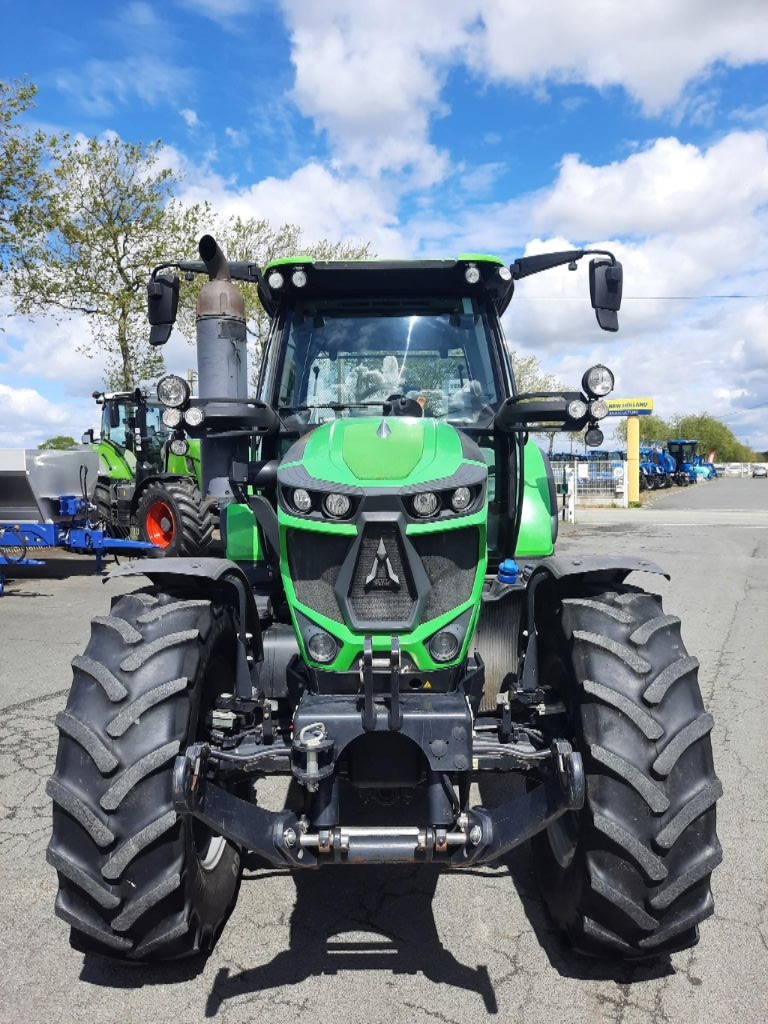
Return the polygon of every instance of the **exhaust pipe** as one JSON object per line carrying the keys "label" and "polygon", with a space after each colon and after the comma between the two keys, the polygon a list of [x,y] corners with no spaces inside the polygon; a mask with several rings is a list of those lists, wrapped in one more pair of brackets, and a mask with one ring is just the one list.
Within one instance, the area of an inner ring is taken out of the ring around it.
{"label": "exhaust pipe", "polygon": [[228,261],[215,239],[210,235],[206,234],[199,241],[199,253],[209,275],[209,280],[231,281]]}

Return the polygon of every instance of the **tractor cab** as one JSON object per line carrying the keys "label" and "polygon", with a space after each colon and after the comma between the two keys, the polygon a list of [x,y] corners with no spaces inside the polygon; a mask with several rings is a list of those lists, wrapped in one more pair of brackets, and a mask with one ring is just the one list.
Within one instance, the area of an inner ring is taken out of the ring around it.
{"label": "tractor cab", "polygon": [[163,471],[166,457],[166,446],[170,439],[171,431],[162,421],[162,407],[157,400],[148,398],[142,390],[138,388],[129,392],[94,393],[94,398],[102,407],[100,438],[96,445],[103,467],[111,478],[140,479],[153,472],[158,473]]}
{"label": "tractor cab", "polygon": [[[339,424],[365,417],[404,417],[444,424],[461,433],[488,471],[488,548],[492,569],[510,554],[541,556],[551,554],[557,530],[556,490],[549,462],[532,440],[518,447],[516,432],[501,428],[496,415],[506,401],[516,399],[516,387],[499,320],[515,291],[513,274],[496,256],[464,255],[453,260],[322,263],[301,258],[271,262],[264,270],[260,288],[261,302],[273,320],[258,383],[258,398],[280,415],[280,432],[261,441],[262,458],[281,459],[296,440],[324,423]],[[509,503],[519,465],[524,471],[521,521]],[[583,426],[589,416],[587,403],[577,408]]]}
{"label": "tractor cab", "polygon": [[696,452],[699,441],[694,439],[672,439],[667,442],[667,448],[676,464],[676,476],[678,483],[696,483],[698,476],[695,469]]}

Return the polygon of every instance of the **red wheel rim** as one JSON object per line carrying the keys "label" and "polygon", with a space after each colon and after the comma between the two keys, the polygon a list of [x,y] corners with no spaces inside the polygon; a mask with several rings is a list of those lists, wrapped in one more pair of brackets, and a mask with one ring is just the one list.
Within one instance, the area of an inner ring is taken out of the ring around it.
{"label": "red wheel rim", "polygon": [[147,510],[145,524],[148,538],[153,544],[166,549],[171,543],[175,534],[175,525],[172,511],[167,502],[158,499],[152,502]]}

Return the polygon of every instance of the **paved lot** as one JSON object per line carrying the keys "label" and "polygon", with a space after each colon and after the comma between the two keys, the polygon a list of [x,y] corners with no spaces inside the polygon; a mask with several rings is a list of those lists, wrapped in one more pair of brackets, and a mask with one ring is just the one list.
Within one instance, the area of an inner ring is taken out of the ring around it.
{"label": "paved lot", "polygon": [[[573,955],[552,931],[536,892],[528,851],[522,848],[499,867],[454,876],[423,868],[342,870],[294,877],[278,871],[255,873],[243,883],[239,903],[213,955],[204,964],[128,969],[77,954],[68,947],[66,927],[52,915],[56,875],[44,862],[51,810],[43,789],[55,754],[54,716],[64,703],[71,657],[86,644],[88,616],[104,612],[117,586],[86,575],[13,581],[0,606],[0,784],[0,1022],[192,1022],[211,1018],[233,1024],[260,1019],[277,1022],[475,1022],[479,1020],[601,1022],[628,1024],[729,1021],[757,1024],[768,1019],[768,703],[765,667],[768,644],[768,482],[724,479],[695,491],[661,495],[650,509],[593,512],[563,532],[561,551],[636,552],[658,561],[673,574],[671,582],[654,577],[645,582],[664,596],[666,609],[681,615],[686,645],[699,657],[705,702],[715,716],[714,751],[726,794],[720,804],[719,830],[726,858],[715,876],[716,915],[703,925],[700,946],[655,965],[616,969]],[[673,508],[683,499],[703,503],[689,512]],[[79,567],[71,561],[58,565],[63,572]]]}

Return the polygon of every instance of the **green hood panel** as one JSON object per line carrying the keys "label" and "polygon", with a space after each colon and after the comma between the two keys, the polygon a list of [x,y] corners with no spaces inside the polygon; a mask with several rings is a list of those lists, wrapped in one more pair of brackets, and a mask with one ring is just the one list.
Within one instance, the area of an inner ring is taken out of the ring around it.
{"label": "green hood panel", "polygon": [[451,477],[465,460],[459,435],[451,426],[438,420],[403,417],[366,416],[336,420],[319,426],[311,432],[300,462],[311,477],[322,481],[363,487],[428,483],[434,480]]}

